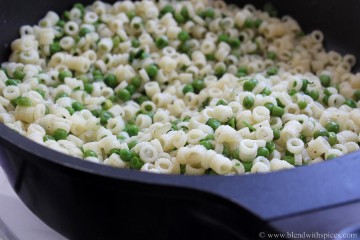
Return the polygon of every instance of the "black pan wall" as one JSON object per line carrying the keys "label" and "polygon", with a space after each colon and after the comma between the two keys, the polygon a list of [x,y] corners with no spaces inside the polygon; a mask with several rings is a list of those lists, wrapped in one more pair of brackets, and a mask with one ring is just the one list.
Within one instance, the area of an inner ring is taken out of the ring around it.
{"label": "black pan wall", "polygon": [[[360,27],[358,27],[360,7],[357,0],[273,0],[272,2],[279,11],[281,15],[287,14],[292,16],[299,21],[305,32],[309,32],[315,29],[321,29],[324,33],[328,49],[333,49],[344,53],[354,53],[359,59],[360,55],[359,46],[360,48]],[[0,0],[0,62],[5,61],[9,54],[9,43],[17,37],[19,27],[29,23],[34,24],[46,14],[47,10],[52,10],[61,12],[70,7],[77,1],[71,0],[59,0],[55,1],[37,0]],[[268,0],[233,0],[228,2],[237,4],[241,6],[247,3],[251,3],[261,8]],[[85,4],[89,4],[94,1],[88,0],[80,1]],[[355,66],[358,70],[359,63]]]}

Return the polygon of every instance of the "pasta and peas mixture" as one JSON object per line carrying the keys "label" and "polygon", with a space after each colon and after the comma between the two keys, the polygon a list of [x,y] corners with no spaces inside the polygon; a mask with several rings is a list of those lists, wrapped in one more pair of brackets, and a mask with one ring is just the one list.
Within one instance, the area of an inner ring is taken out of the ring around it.
{"label": "pasta and peas mixture", "polygon": [[89,161],[113,166],[157,173],[171,173],[195,175],[210,174],[229,175],[272,171],[320,162],[343,155],[358,149],[360,126],[360,75],[349,72],[356,61],[353,55],[342,56],[334,51],[326,52],[322,44],[323,36],[319,30],[305,35],[296,21],[288,16],[277,18],[277,11],[268,3],[261,12],[249,4],[241,8],[218,1],[205,0],[199,1],[157,2],[144,0],[139,2],[123,1],[110,4],[98,1],[87,7],[77,4],[61,16],[51,11],[35,26],[23,26],[20,30],[21,37],[11,44],[12,53],[8,62],[2,64],[0,72],[0,120],[10,128],[47,147]]}

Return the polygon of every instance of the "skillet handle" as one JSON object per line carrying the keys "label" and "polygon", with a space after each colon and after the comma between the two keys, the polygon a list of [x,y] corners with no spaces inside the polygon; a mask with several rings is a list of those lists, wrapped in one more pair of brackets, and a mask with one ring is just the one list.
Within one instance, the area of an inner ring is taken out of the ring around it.
{"label": "skillet handle", "polygon": [[324,236],[328,239],[360,239],[360,217],[358,213],[360,212],[360,201],[351,203],[330,208],[310,212],[295,216],[275,220],[270,223],[270,225],[284,233],[291,238],[295,238],[295,234],[299,234],[297,238],[300,238],[300,234],[307,233],[329,234]]}

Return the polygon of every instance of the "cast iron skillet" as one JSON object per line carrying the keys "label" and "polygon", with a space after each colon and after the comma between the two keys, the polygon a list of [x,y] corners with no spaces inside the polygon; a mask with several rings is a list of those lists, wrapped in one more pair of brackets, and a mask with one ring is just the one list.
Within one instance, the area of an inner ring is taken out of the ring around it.
{"label": "cast iron skillet", "polygon": [[[0,124],[0,142],[2,151],[0,162],[16,192],[29,208],[50,226],[70,239],[194,239],[257,239],[260,232],[270,232],[285,231],[278,223],[287,219],[299,217],[312,212],[329,209],[333,207],[357,202],[360,198],[360,164],[359,153],[353,153],[325,163],[275,173],[229,177],[213,176],[192,177],[186,176],[159,175],[102,166],[70,157],[43,147],[31,141]],[[328,47],[343,53],[360,53],[360,30],[357,17],[360,9],[360,2],[353,0],[328,0],[324,1],[278,0],[273,3],[283,13],[289,14],[299,21],[305,30],[320,29],[325,33]],[[19,27],[24,24],[35,23],[50,9],[60,12],[72,6],[73,0],[52,1],[34,0],[22,0],[16,1],[0,0],[0,62],[5,61],[9,53],[9,43],[17,37]],[[303,229],[313,229],[317,222],[311,221],[302,222]],[[351,223],[341,218],[337,226],[343,226]],[[260,8],[266,1],[251,1]],[[331,231],[335,232],[341,229],[329,226]],[[250,1],[235,1],[240,5]],[[92,0],[84,0],[87,5]]]}

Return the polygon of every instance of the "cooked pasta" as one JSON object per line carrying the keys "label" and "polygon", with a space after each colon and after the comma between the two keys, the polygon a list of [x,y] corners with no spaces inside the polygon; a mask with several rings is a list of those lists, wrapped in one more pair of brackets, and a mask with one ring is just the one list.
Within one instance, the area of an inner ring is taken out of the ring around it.
{"label": "cooked pasta", "polygon": [[344,56],[334,51],[326,51],[323,45],[324,35],[318,30],[305,34],[295,19],[289,17],[277,18],[275,9],[269,4],[263,12],[250,5],[240,8],[214,0],[190,1],[121,1],[111,4],[97,1],[87,7],[77,4],[60,16],[50,10],[36,26],[23,26],[20,30],[20,37],[11,44],[12,53],[8,62],[2,63],[0,71],[0,122],[38,143],[57,151],[100,164],[149,172],[194,175],[230,175],[276,171],[325,161],[358,150],[360,137],[360,74],[350,72],[357,59],[350,53]]}

